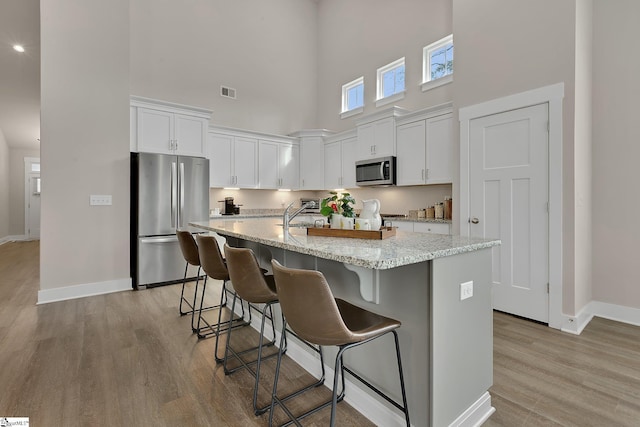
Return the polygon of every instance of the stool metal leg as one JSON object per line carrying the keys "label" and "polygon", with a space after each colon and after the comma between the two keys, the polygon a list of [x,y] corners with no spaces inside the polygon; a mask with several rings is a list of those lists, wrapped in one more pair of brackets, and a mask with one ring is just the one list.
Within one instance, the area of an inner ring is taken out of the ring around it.
{"label": "stool metal leg", "polygon": [[[242,317],[235,317],[233,312],[230,320],[225,321],[221,321],[222,308],[226,307],[227,294],[226,281],[223,281],[220,300],[219,304],[205,308],[203,307],[208,277],[206,275],[203,283],[202,296],[200,302],[200,306],[197,324],[195,328],[199,339],[207,338],[213,336],[218,336],[219,332],[219,324],[226,324],[229,322],[240,322],[233,325],[236,327],[246,326],[248,323],[244,321],[244,306],[242,309]],[[218,308],[218,324],[211,325],[202,315],[202,312],[214,308]],[[203,333],[203,329],[208,329],[210,332]],[[224,334],[227,331],[223,331]]]}

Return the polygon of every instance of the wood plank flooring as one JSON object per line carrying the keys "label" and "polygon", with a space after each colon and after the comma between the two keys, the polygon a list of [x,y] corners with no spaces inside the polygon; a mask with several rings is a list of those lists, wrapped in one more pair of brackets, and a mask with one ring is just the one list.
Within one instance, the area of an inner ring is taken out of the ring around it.
{"label": "wood plank flooring", "polygon": [[[251,405],[253,378],[244,371],[227,376],[213,359],[214,340],[198,340],[190,331],[190,317],[177,315],[180,286],[176,285],[136,292],[125,292],[36,306],[38,287],[38,242],[14,242],[0,246],[0,416],[28,416],[33,426],[267,426],[267,416],[254,417]],[[594,319],[580,336],[569,335],[544,326],[497,312],[494,316],[494,385],[490,390],[496,411],[484,426],[640,426],[640,328],[598,318]],[[288,359],[283,371],[284,383],[291,389],[312,381],[311,376]],[[345,403],[340,403],[338,413],[340,426],[366,426],[372,424]],[[296,403],[294,409],[299,410],[330,396],[327,388],[321,388]],[[244,327],[231,339],[240,347],[252,345],[258,334]],[[328,410],[308,418],[304,426],[328,425]],[[265,385],[272,381],[274,361],[265,363]],[[270,391],[266,386],[260,393],[261,404],[268,402]],[[282,422],[285,418],[280,411],[275,417]]]}

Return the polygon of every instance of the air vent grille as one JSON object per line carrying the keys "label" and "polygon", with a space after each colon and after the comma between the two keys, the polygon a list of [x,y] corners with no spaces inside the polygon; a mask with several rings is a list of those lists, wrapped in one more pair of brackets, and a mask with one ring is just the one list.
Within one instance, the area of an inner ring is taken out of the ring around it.
{"label": "air vent grille", "polygon": [[236,99],[236,90],[233,88],[222,86],[221,85],[221,89],[220,93],[222,97],[228,97],[226,98]]}

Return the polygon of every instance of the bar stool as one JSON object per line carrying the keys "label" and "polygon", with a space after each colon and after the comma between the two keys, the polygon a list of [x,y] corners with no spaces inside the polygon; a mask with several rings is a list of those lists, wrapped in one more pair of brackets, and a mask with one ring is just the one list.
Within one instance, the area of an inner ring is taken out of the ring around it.
{"label": "bar stool", "polygon": [[[182,286],[179,308],[179,312],[181,316],[192,314],[192,332],[197,332],[194,322],[194,314],[197,297],[197,292],[199,281],[201,268],[197,245],[192,234],[188,231],[184,230],[176,230],[176,233],[182,254],[186,262],[185,267]],[[193,302],[192,303],[184,297],[184,294],[187,281],[187,273],[189,265],[197,266],[198,267],[196,279],[196,284],[194,290]],[[189,311],[183,311],[183,304],[185,304],[189,307]]]}
{"label": "bar stool", "polygon": [[[225,243],[224,249],[230,278],[236,293],[233,300],[231,310],[234,310],[236,299],[240,298],[248,303],[249,310],[254,309],[262,314],[260,333],[258,346],[238,352],[231,347],[231,328],[228,332],[224,360],[224,370],[226,375],[241,369],[247,369],[255,378],[253,397],[253,406],[255,414],[259,415],[270,409],[271,404],[259,408],[257,403],[260,375],[261,361],[286,353],[287,331],[283,329],[279,352],[263,357],[263,347],[274,346],[276,338],[273,314],[273,305],[279,302],[273,275],[267,275],[260,267],[253,251],[247,248],[234,248]],[[322,378],[314,383],[286,396],[280,399],[285,401],[311,388],[321,386],[324,382],[324,365],[321,349],[310,346],[314,350],[320,352],[320,358],[322,369]],[[267,319],[271,322],[271,329],[274,339],[264,344],[265,324]],[[239,356],[256,350],[258,351],[257,360],[250,362],[246,362]],[[226,364],[230,355],[235,358],[242,364],[234,369],[228,369]],[[262,310],[254,304],[265,304]],[[255,371],[249,366],[255,364]]]}
{"label": "bar stool", "polygon": [[[273,411],[276,404],[280,405],[287,415],[296,425],[300,425],[299,420],[331,404],[331,426],[335,425],[337,403],[343,400],[345,391],[345,371],[368,387],[404,413],[407,427],[410,425],[397,330],[402,325],[399,321],[376,314],[334,297],[323,274],[319,271],[295,269],[284,267],[275,260],[271,260],[281,307],[285,321],[297,335],[309,342],[323,346],[328,345],[337,346],[339,350],[336,356],[332,396],[332,400],[320,405],[296,418],[277,396],[277,388],[282,352],[279,352],[274,383],[269,426],[273,424]],[[384,336],[389,333],[394,333],[395,346],[402,397],[402,406],[344,365],[343,356],[347,350]],[[339,376],[342,390],[338,393]]]}
{"label": "bar stool", "polygon": [[[201,266],[205,273],[205,278],[203,282],[202,295],[198,312],[197,330],[199,338],[206,338],[212,336],[216,336],[215,351],[215,359],[219,364],[223,359],[217,358],[218,340],[220,333],[220,325],[225,324],[229,324],[233,328],[246,326],[250,324],[244,320],[244,306],[242,306],[242,317],[236,317],[232,309],[230,320],[222,321],[222,308],[227,306],[227,294],[230,293],[235,297],[235,293],[227,288],[227,282],[230,280],[228,270],[215,236],[200,234],[196,235],[197,247]],[[223,281],[222,286],[219,305],[213,307],[219,307],[218,314],[217,323],[212,325],[202,316],[202,312],[206,310],[203,306],[206,292],[207,280],[210,276],[213,279]],[[209,332],[201,333],[206,328]]]}

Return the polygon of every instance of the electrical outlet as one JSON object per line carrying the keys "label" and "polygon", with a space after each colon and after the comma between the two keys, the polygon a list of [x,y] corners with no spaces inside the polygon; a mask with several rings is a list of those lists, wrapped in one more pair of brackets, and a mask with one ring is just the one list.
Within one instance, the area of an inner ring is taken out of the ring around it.
{"label": "electrical outlet", "polygon": [[103,206],[112,205],[112,195],[90,195],[90,205],[93,206]]}
{"label": "electrical outlet", "polygon": [[470,282],[461,283],[460,286],[460,299],[461,301],[469,298],[473,296],[473,281],[468,281]]}

